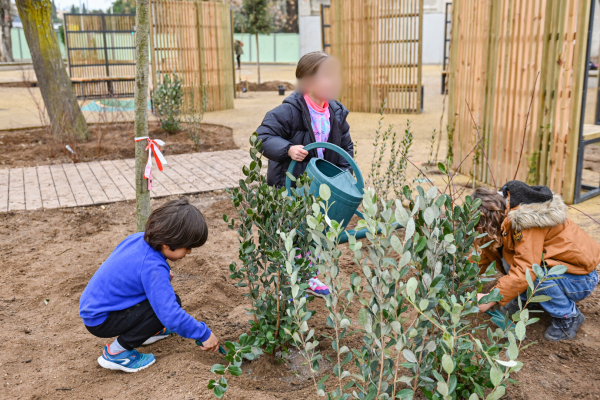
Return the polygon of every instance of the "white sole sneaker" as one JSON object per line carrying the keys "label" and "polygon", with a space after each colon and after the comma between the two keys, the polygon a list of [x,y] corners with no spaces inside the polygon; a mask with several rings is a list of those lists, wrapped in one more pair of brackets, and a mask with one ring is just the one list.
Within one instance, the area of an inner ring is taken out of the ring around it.
{"label": "white sole sneaker", "polygon": [[100,356],[97,361],[100,366],[107,369],[112,370],[119,370],[130,373],[134,373],[146,368],[155,363],[155,359],[149,363],[141,367],[137,368],[127,368],[127,367],[107,360],[102,356]]}
{"label": "white sole sneaker", "polygon": [[161,340],[168,338],[171,335],[157,335],[149,338],[143,343],[142,342],[142,346],[146,346],[154,343]]}

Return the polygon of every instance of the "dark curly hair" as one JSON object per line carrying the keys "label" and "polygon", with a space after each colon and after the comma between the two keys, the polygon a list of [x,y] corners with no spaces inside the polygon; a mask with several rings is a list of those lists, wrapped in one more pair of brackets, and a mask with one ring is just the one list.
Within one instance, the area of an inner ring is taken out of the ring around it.
{"label": "dark curly hair", "polygon": [[[482,200],[479,208],[480,214],[480,219],[476,229],[479,233],[487,233],[487,237],[495,242],[492,245],[493,248],[499,248],[502,244],[501,226],[505,217],[506,205],[506,201],[504,197],[497,192],[484,188],[476,188],[471,196],[473,200],[478,199]],[[487,242],[486,238],[483,238],[483,241]]]}

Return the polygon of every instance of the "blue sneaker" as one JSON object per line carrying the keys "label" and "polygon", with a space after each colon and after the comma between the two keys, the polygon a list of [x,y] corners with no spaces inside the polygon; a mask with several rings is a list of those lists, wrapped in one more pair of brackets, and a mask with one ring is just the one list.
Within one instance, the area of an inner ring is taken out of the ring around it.
{"label": "blue sneaker", "polygon": [[165,327],[160,331],[151,337],[146,340],[142,345],[149,345],[166,338],[173,332],[171,331]]}
{"label": "blue sneaker", "polygon": [[154,363],[155,359],[153,354],[140,354],[136,349],[123,351],[112,355],[109,350],[109,345],[107,344],[104,348],[103,354],[98,358],[98,362],[101,367],[112,370],[120,370],[126,372],[136,372],[148,367]]}

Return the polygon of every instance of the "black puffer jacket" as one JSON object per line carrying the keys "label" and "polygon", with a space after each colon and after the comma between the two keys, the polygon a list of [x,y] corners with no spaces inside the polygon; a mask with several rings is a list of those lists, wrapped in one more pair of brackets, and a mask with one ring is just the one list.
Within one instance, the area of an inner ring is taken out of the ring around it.
{"label": "black puffer jacket", "polygon": [[[288,154],[289,148],[294,145],[301,145],[305,146],[316,141],[312,128],[309,110],[302,94],[298,92],[294,92],[285,99],[282,104],[267,113],[261,125],[257,130],[258,135],[262,142],[262,152],[269,159],[267,179],[268,184],[280,187],[285,185],[286,174],[291,160]],[[354,152],[353,144],[349,131],[349,125],[346,120],[349,111],[339,102],[332,100],[329,104],[331,130],[329,135],[328,142],[336,145],[347,151],[353,158]],[[331,162],[344,170],[350,169],[350,166],[345,159],[333,151],[324,150],[324,159]],[[304,161],[297,163],[293,173],[297,177],[304,172],[311,158],[317,157],[317,149],[310,151]]]}

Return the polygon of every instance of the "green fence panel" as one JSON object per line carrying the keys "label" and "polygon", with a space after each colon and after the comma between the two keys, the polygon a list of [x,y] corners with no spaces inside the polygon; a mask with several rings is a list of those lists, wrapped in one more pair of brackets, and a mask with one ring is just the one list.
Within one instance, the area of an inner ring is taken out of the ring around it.
{"label": "green fence panel", "polygon": [[[13,58],[16,60],[31,60],[31,55],[24,32],[23,28],[11,28],[11,38],[13,54]],[[61,54],[64,60],[66,57],[66,53],[65,46],[60,39],[58,31],[56,31],[58,41]]]}
{"label": "green fence panel", "polygon": [[[291,33],[274,33],[269,35],[258,35],[260,56],[261,63],[294,63],[298,61],[299,57],[299,34]],[[256,39],[254,35],[243,33],[235,33],[234,38],[241,41],[244,44],[243,49],[244,53],[241,57],[241,62],[256,62]]]}

